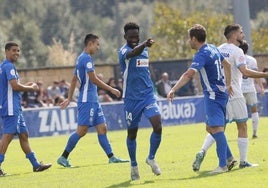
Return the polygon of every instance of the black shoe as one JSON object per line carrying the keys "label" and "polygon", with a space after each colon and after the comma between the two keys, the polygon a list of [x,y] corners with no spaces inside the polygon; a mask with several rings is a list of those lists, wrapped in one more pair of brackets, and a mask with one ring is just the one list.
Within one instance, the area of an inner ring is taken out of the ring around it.
{"label": "black shoe", "polygon": [[253,135],[252,138],[255,139],[259,137],[257,135]]}
{"label": "black shoe", "polygon": [[0,177],[3,176],[7,175],[6,174],[1,168],[0,170]]}
{"label": "black shoe", "polygon": [[35,168],[33,168],[33,172],[40,172],[45,170],[51,167],[53,165],[49,163],[50,164],[46,164],[40,163],[40,166],[39,166]]}
{"label": "black shoe", "polygon": [[238,163],[239,162],[234,159],[231,159],[233,160],[227,161],[227,167],[229,171],[233,169],[233,167],[235,167]]}

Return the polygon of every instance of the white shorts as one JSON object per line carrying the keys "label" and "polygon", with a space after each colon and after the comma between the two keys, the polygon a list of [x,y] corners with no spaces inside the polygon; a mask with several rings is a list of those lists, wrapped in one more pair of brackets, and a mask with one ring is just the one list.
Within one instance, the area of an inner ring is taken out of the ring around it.
{"label": "white shorts", "polygon": [[246,104],[251,107],[257,106],[258,101],[257,98],[257,94],[254,92],[250,92],[248,93],[243,93],[244,96],[246,101]]}
{"label": "white shorts", "polygon": [[231,121],[240,122],[246,122],[248,118],[247,106],[246,105],[245,98],[243,97],[239,98],[238,98],[231,100],[229,100],[226,107],[226,118],[227,122],[233,122]]}

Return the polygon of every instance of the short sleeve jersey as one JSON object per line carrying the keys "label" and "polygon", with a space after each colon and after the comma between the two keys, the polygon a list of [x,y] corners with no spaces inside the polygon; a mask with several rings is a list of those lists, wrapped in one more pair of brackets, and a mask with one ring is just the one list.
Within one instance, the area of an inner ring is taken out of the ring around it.
{"label": "short sleeve jersey", "polygon": [[122,97],[126,99],[137,100],[141,100],[145,98],[145,96],[150,96],[154,97],[154,92],[153,85],[152,81],[150,77],[149,63],[149,59],[148,52],[147,48],[144,48],[143,52],[139,55],[128,59],[126,57],[127,53],[133,49],[126,44],[119,50],[118,54],[121,71],[121,72],[123,76],[123,93]]}
{"label": "short sleeve jersey", "polygon": [[[245,76],[243,76],[242,83],[242,92],[245,93],[252,93],[250,92],[256,93],[256,91],[254,82],[254,78],[250,78]],[[253,70],[257,71],[258,69],[257,62],[255,58],[251,56],[247,55],[245,55],[246,59],[247,68]]]}
{"label": "short sleeve jersey", "polygon": [[232,100],[236,98],[240,98],[244,96],[243,95],[241,88],[242,80],[242,74],[239,69],[240,66],[245,66],[246,64],[245,56],[242,50],[242,49],[231,43],[224,43],[218,47],[219,49],[219,50],[224,57],[224,58],[228,60],[231,65],[231,77],[232,77],[231,81],[231,85],[234,92],[233,96],[229,99]]}
{"label": "short sleeve jersey", "polygon": [[74,74],[78,77],[80,84],[79,94],[78,98],[78,102],[98,102],[97,86],[90,81],[88,74],[88,72],[94,72],[95,70],[95,68],[93,60],[91,56],[85,52],[82,52],[78,58],[77,59],[76,65],[75,67]]}
{"label": "short sleeve jersey", "polygon": [[21,92],[19,91],[14,91],[10,83],[10,80],[14,79],[19,80],[19,76],[17,71],[13,63],[6,59],[6,61],[5,59],[1,65],[0,63],[0,115],[3,116],[9,116],[18,115],[21,111]]}
{"label": "short sleeve jersey", "polygon": [[224,57],[223,57],[215,46],[210,44],[204,44],[198,51],[194,56],[192,64],[190,65],[190,69],[194,69],[198,71],[199,71],[201,83],[203,90],[204,95],[214,100],[218,96],[226,96],[226,88],[224,82],[224,77],[222,73],[221,66],[221,62],[223,61]]}

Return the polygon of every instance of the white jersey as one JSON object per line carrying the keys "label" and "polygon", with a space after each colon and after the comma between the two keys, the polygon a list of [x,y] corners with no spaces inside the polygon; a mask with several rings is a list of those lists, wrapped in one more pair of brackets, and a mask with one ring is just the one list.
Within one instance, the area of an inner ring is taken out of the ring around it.
{"label": "white jersey", "polygon": [[222,55],[228,60],[231,65],[231,85],[233,89],[234,93],[232,97],[228,100],[232,100],[238,98],[243,98],[243,95],[241,87],[242,81],[242,74],[239,69],[240,66],[244,66],[246,65],[245,56],[242,50],[242,49],[231,43],[225,43],[221,45],[218,48]]}
{"label": "white jersey", "polygon": [[[242,83],[242,92],[245,93],[252,93],[250,92],[256,93],[255,85],[254,82],[254,78],[250,78],[243,76]],[[246,59],[247,68],[252,70],[256,70],[256,71],[258,70],[257,63],[256,59],[254,57],[247,55],[245,55]]]}

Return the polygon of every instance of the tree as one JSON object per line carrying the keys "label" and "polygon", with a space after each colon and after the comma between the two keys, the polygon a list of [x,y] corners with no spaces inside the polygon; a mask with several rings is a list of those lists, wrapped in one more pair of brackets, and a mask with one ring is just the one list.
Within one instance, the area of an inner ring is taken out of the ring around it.
{"label": "tree", "polygon": [[23,13],[19,13],[17,14],[12,16],[11,20],[10,21],[12,24],[11,29],[12,33],[10,33],[8,40],[12,40],[19,41],[21,44],[21,48],[22,54],[21,62],[18,66],[19,68],[28,67],[34,68],[35,67],[41,67],[46,65],[47,57],[47,50],[45,46],[42,42],[40,37],[41,33],[40,28],[37,26],[35,21],[30,19]]}
{"label": "tree", "polygon": [[202,11],[197,11],[193,14],[189,14],[185,15],[178,10],[168,6],[167,4],[161,3],[157,3],[154,10],[154,22],[151,31],[156,42],[151,51],[150,50],[151,60],[159,60],[191,58],[193,53],[190,48],[187,41],[188,39],[188,35],[187,31],[193,24],[197,23],[201,24],[206,27],[208,35],[207,40],[208,42],[213,44],[218,45],[224,41],[223,30],[227,24],[232,23],[232,19],[231,15],[227,15],[223,13],[213,12],[208,10]]}
{"label": "tree", "polygon": [[67,49],[64,49],[64,48],[60,40],[58,42],[54,37],[53,40],[53,45],[49,47],[48,48],[49,53],[48,58],[49,66],[71,66],[75,65],[77,54],[73,51],[74,47],[74,34],[72,33],[70,37],[70,41]]}

